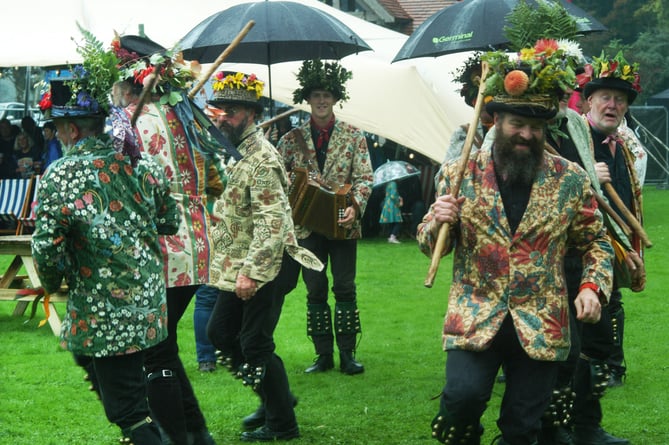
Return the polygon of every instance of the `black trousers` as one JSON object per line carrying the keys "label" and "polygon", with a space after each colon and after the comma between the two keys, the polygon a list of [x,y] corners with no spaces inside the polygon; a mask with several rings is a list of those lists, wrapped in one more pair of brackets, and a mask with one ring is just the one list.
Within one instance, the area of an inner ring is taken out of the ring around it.
{"label": "black trousers", "polygon": [[[108,420],[127,432],[131,427],[140,425],[149,415],[149,408],[146,398],[146,382],[143,368],[145,351],[141,351],[131,354],[100,358],[91,358],[102,403]],[[152,423],[140,426],[144,430],[141,441],[136,440],[135,443],[145,445],[158,445],[162,443],[157,426]]]}
{"label": "black trousers", "polygon": [[478,352],[459,350],[451,350],[447,352],[446,372],[446,382],[442,395],[442,407],[463,425],[478,425],[491,395],[498,370],[503,365],[505,370],[506,382],[497,424],[506,442],[516,445],[529,445],[534,443],[541,428],[541,417],[550,401],[558,370],[558,362],[539,361],[530,358],[521,347],[510,314],[504,321],[500,330],[487,350]]}
{"label": "black trousers", "polygon": [[[328,263],[330,264],[331,274],[333,281],[332,291],[336,302],[356,302],[356,286],[355,282],[357,253],[357,240],[331,240],[322,235],[312,232],[307,238],[299,240],[299,244],[314,253],[324,265],[322,272],[303,268],[302,273],[303,279],[307,289],[307,304],[324,304],[328,302],[329,284],[327,272]],[[332,333],[313,337],[317,354],[331,354],[333,350],[333,338]],[[351,351],[355,350],[356,334],[337,335],[337,343],[340,350]]]}
{"label": "black trousers", "polygon": [[168,328],[168,337],[162,342],[147,351],[145,359],[149,402],[153,416],[174,443],[178,445],[187,443],[187,431],[199,431],[206,428],[206,422],[179,355],[177,332],[178,324],[199,286],[188,286],[167,288]]}
{"label": "black trousers", "polygon": [[295,287],[299,266],[290,256],[284,255],[280,272],[276,279],[263,285],[250,300],[245,301],[238,298],[234,292],[223,291],[219,294],[206,330],[213,345],[228,357],[234,357],[233,365],[248,364],[254,367],[265,366],[265,375],[257,391],[266,410],[266,425],[273,430],[285,431],[297,426],[288,379],[282,360],[275,352],[275,345],[273,335],[279,320],[286,293]]}

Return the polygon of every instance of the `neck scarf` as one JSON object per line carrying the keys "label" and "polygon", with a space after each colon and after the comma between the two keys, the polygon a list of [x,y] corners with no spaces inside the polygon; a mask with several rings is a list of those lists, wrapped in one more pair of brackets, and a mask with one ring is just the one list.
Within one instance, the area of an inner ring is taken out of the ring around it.
{"label": "neck scarf", "polygon": [[[606,136],[602,142],[603,145],[608,145],[610,151],[612,156],[615,157],[616,149],[617,144],[623,145],[624,143],[617,130],[615,132]],[[597,128],[591,116],[589,111],[586,116],[590,124],[593,128]]]}
{"label": "neck scarf", "polygon": [[313,129],[318,131],[318,135],[315,142],[315,146],[318,151],[322,150],[326,147],[329,142],[330,135],[334,126],[335,118],[333,114],[328,123],[324,127],[320,127],[315,121],[312,116],[310,120],[310,124]]}

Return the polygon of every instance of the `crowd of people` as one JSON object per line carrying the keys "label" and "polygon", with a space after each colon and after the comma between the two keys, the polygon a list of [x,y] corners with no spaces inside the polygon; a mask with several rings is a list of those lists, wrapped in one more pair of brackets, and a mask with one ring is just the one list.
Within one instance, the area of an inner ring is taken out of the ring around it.
{"label": "crowd of people", "polygon": [[30,178],[35,175],[39,175],[55,160],[62,156],[62,149],[59,141],[55,136],[56,132],[53,122],[46,122],[41,129],[31,116],[26,116],[21,119],[21,125],[12,124],[7,118],[0,119],[0,179]]}
{"label": "crowd of people", "polygon": [[[364,132],[338,118],[333,107],[348,98],[346,83],[354,75],[337,62],[305,60],[296,76],[295,104],[307,102],[311,117],[299,126],[264,131],[258,124],[265,83],[253,74],[221,71],[212,76],[213,93],[202,112],[183,88],[184,60],[163,64],[168,50],[142,36],[117,36],[108,51],[89,34],[84,34],[83,69],[70,81],[54,81],[41,107],[47,120],[42,129],[27,121],[16,135],[8,121],[0,120],[0,170],[11,178],[40,174],[32,252],[46,294],[57,291],[65,279],[70,291],[60,341],[87,374],[110,422],[118,426],[126,444],[211,445],[215,442],[179,354],[178,324],[193,299],[198,370],[208,372],[222,366],[258,396],[259,408],[241,421],[244,442],[282,441],[300,437],[296,397],[273,338],[286,295],[296,288],[300,275],[305,285],[306,331],[316,354],[305,374],[325,373],[338,366],[340,373],[353,376],[366,372],[356,354],[362,329],[356,284],[358,242],[362,236],[361,222],[373,189],[373,168]],[[621,384],[624,376],[622,289],[644,289],[643,236],[618,216],[630,213],[641,223],[641,146],[625,130],[625,115],[639,90],[638,65],[603,55],[588,63],[554,40],[545,40],[519,49],[520,60],[498,50],[469,59],[460,74],[466,103],[484,111],[472,127],[464,125],[454,135],[437,178],[437,196],[415,231],[419,247],[429,256],[453,255],[453,273],[443,330],[446,376],[438,412],[431,422],[433,438],[444,444],[480,445],[483,432],[481,420],[501,369],[505,384],[499,416],[497,445],[624,445],[630,442],[603,430],[601,400],[607,385]],[[345,206],[333,217],[342,234],[335,237],[312,224],[294,224],[290,202],[293,173],[301,169],[321,188],[348,184]],[[389,225],[389,242],[396,245],[403,201],[395,182],[388,183],[380,223]],[[568,107],[574,90],[582,96],[579,111]],[[459,160],[467,140],[475,145],[468,160]],[[481,80],[483,63],[491,73]]]}

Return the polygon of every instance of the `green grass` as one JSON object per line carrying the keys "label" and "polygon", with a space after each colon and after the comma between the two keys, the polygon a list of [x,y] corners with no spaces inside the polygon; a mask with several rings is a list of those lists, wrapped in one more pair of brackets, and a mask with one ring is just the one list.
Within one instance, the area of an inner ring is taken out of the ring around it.
{"label": "green grass", "polygon": [[[438,409],[438,400],[431,399],[439,394],[444,381],[444,354],[441,350],[440,336],[451,267],[450,257],[443,260],[433,289],[422,286],[429,262],[409,239],[398,245],[392,245],[380,238],[361,241],[359,249],[358,290],[363,332],[357,355],[367,370],[363,375],[347,376],[335,371],[317,375],[307,375],[302,372],[314,359],[312,345],[305,333],[305,292],[302,285],[288,296],[276,335],[278,352],[285,361],[293,391],[299,398],[297,415],[303,437],[294,444],[401,445],[437,443],[430,438],[429,423]],[[107,422],[100,404],[82,379],[84,373],[75,366],[69,353],[61,350],[48,326],[37,328],[38,319],[44,316],[40,308],[36,320],[12,316],[13,302],[0,302],[0,445],[116,444],[120,432]],[[628,370],[626,385],[607,392],[603,400],[605,429],[632,440],[633,445],[669,445],[669,427],[666,420],[669,409],[669,374],[666,325],[669,252],[669,192],[648,188],[645,192],[646,229],[655,246],[647,251],[648,286],[640,294],[624,293],[627,319],[625,342]],[[221,369],[209,375],[196,372],[191,305],[179,327],[181,353],[213,435],[219,444],[238,443],[240,419],[258,406],[255,395]],[[482,443],[487,445],[497,433],[495,422],[503,386],[497,385],[483,420],[486,432]],[[64,305],[58,304],[59,314],[63,315]],[[0,264],[5,264],[8,258],[1,257]]]}

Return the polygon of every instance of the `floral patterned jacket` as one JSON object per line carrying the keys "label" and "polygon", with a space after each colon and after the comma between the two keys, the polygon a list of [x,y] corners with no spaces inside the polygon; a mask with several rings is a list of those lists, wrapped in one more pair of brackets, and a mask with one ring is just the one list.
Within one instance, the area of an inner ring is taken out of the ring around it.
{"label": "floral patterned jacket", "polygon": [[[329,140],[327,154],[323,171],[319,174],[324,181],[339,184],[352,184],[353,203],[357,211],[357,219],[346,235],[346,239],[358,239],[362,237],[361,226],[361,220],[372,191],[373,173],[369,152],[364,134],[358,129],[336,118],[332,133]],[[306,121],[303,125],[283,136],[277,146],[289,171],[296,167],[300,167],[318,170],[315,147],[311,135],[310,121]],[[308,149],[306,154],[298,142],[293,131],[301,131]],[[299,239],[305,238],[310,235],[310,230],[297,225],[296,230]]]}
{"label": "floral patterned jacket", "polygon": [[[553,361],[566,360],[570,347],[568,300],[562,259],[570,246],[584,251],[584,267],[582,282],[596,283],[604,295],[610,295],[612,283],[612,248],[607,240],[601,214],[597,208],[586,173],[577,165],[562,158],[546,154],[543,167],[534,183],[526,210],[515,234],[511,234],[497,183],[490,151],[482,150],[469,160],[459,194],[466,197],[461,209],[460,222],[451,230],[446,252],[454,251],[453,276],[443,331],[444,349],[484,350],[489,346],[507,315],[511,316],[521,344],[530,357],[538,360]],[[436,240],[439,227],[429,212],[418,230],[419,245],[426,254],[430,254]],[[457,171],[457,163],[448,167],[438,187],[439,195],[448,194]]]}
{"label": "floral patterned jacket", "polygon": [[226,171],[228,182],[222,196],[214,204],[213,216],[217,219],[211,230],[213,257],[210,270],[212,286],[234,293],[238,274],[242,274],[258,282],[258,288],[271,281],[279,274],[284,250],[304,266],[312,269],[321,270],[324,266],[311,252],[298,246],[294,230],[287,194],[287,176],[280,156],[258,127],[251,125],[242,133],[242,141],[238,148],[243,158],[236,162],[231,158]]}
{"label": "floral patterned jacket", "polygon": [[[170,182],[172,194],[177,203],[181,218],[178,232],[174,235],[161,237],[161,248],[166,259],[164,267],[167,288],[191,285],[204,284],[209,281],[210,245],[208,237],[210,222],[207,207],[207,189],[212,169],[222,171],[222,166],[214,164],[219,160],[208,160],[188,143],[183,124],[178,118],[172,107],[153,102],[145,104],[136,124],[141,152],[147,154],[163,168],[165,175]],[[126,112],[130,117],[135,109],[134,104],[126,108]]]}
{"label": "floral patterned jacket", "polygon": [[53,162],[40,182],[37,192],[36,226],[32,239],[32,253],[42,285],[48,293],[57,291],[64,277],[69,287],[67,313],[62,326],[61,338],[63,346],[76,354],[100,357],[132,353],[155,345],[167,336],[167,309],[162,257],[158,240],[159,234],[175,233],[179,224],[175,201],[170,196],[168,183],[159,166],[150,160],[141,160],[134,169],[128,158],[114,151],[108,137],[98,138],[87,138],[79,142],[62,158]]}

